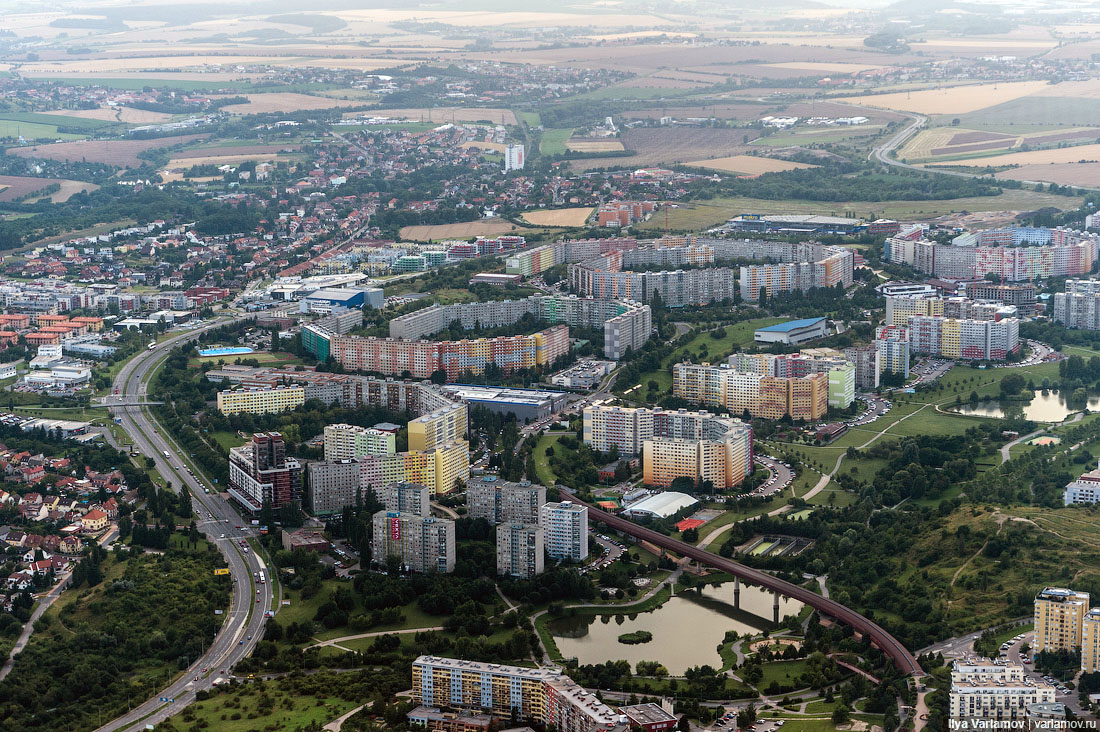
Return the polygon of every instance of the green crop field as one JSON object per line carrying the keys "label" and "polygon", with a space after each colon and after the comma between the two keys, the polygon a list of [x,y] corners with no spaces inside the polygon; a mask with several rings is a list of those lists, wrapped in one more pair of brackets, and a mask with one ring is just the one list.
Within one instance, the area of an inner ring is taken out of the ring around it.
{"label": "green crop field", "polygon": [[60,126],[90,131],[110,126],[117,123],[104,120],[48,114],[8,112],[0,112],[0,121],[5,121],[36,124],[47,126]]}
{"label": "green crop field", "polygon": [[46,139],[52,141],[60,140],[67,141],[85,139],[86,135],[74,133],[64,133],[58,132],[57,124],[45,124],[5,119],[0,119],[0,138],[13,138],[22,137],[29,141]]}
{"label": "green crop field", "polygon": [[560,155],[567,152],[565,145],[566,141],[572,136],[573,128],[551,128],[543,131],[539,147],[540,154],[549,156]]}

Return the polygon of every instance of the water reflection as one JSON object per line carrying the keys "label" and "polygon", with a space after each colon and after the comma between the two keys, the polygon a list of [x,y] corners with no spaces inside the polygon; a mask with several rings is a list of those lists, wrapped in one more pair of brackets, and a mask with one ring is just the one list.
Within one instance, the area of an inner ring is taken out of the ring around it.
{"label": "water reflection", "polygon": [[[1039,422],[1061,422],[1072,413],[1080,411],[1086,406],[1085,402],[1069,400],[1056,390],[1036,391],[1035,396],[1029,403],[992,400],[958,406],[950,408],[959,414],[997,418],[1023,418]],[[1100,408],[1100,396],[1090,396],[1087,400],[1088,409],[1095,411]]]}
{"label": "water reflection", "polygon": [[[742,635],[756,633],[770,626],[773,614],[773,595],[762,588],[741,585],[740,608],[733,607],[733,582],[698,590],[683,590],[657,609],[649,612],[630,615],[578,616],[554,619],[547,626],[564,658],[576,657],[581,664],[599,663],[609,660],[627,660],[633,666],[640,660],[655,660],[663,664],[672,675],[681,675],[689,667],[704,664],[720,667],[722,661],[716,649],[729,629]],[[650,631],[654,636],[650,642],[634,645],[618,643],[619,635],[640,630]],[[796,614],[802,609],[802,602],[780,597],[780,618]]]}

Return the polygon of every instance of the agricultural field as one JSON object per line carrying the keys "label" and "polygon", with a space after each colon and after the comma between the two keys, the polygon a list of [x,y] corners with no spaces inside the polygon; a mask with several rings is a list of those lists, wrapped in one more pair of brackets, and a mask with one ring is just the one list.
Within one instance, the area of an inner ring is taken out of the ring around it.
{"label": "agricultural field", "polygon": [[131,124],[155,124],[171,119],[173,115],[165,113],[137,109],[129,107],[101,107],[96,109],[80,110],[57,110],[45,112],[45,114],[111,122],[119,122]]}
{"label": "agricultural field", "polygon": [[832,101],[844,102],[906,112],[932,115],[939,114],[957,114],[975,111],[1032,95],[1046,87],[1048,83],[1041,81],[1012,82],[954,86],[937,89],[840,98]]}
{"label": "agricultural field", "polygon": [[958,159],[950,161],[953,166],[972,166],[982,167],[990,165],[1034,165],[1057,164],[1100,161],[1100,144],[1094,144],[1075,146],[1071,147],[1008,153],[1001,155]]}
{"label": "agricultural field", "polygon": [[910,162],[964,157],[1001,155],[1005,152],[1018,149],[1025,145],[1031,148],[1076,144],[1083,142],[1095,142],[1100,136],[1100,129],[1094,127],[1070,128],[1060,131],[1024,132],[1016,135],[998,132],[951,127],[941,127],[924,130],[909,141],[898,153],[898,158]]}
{"label": "agricultural field", "polygon": [[[1078,207],[1083,199],[1025,190],[1007,190],[998,196],[964,198],[939,201],[878,201],[822,202],[793,200],[789,201],[747,198],[719,198],[692,204],[679,204],[668,210],[668,227],[676,231],[696,231],[718,225],[741,213],[779,214],[784,213],[830,215],[838,216],[849,210],[869,220],[886,217],[898,220],[961,219],[965,210],[972,221],[976,217],[994,220],[1009,220],[1019,213],[1049,206],[1064,210]],[[663,230],[665,226],[663,216],[660,221],[653,219],[634,226],[638,230]]]}
{"label": "agricultural field", "polygon": [[749,143],[756,147],[797,146],[854,143],[867,143],[867,139],[882,133],[885,127],[878,124],[866,124],[852,127],[799,127],[756,138]]}
{"label": "agricultural field", "polygon": [[1100,115],[1100,99],[1092,98],[1044,97],[1024,97],[966,114],[933,118],[933,123],[943,125],[950,124],[956,116],[960,119],[960,126],[966,128],[1016,134],[1027,131],[1054,131],[1072,128],[1095,126]]}
{"label": "agricultural field", "polygon": [[479,236],[485,236],[490,237],[502,234],[522,234],[530,229],[520,227],[506,220],[496,218],[492,219],[450,224],[405,226],[399,231],[401,238],[416,241],[455,239],[466,239]]}
{"label": "agricultural field", "polygon": [[227,165],[237,165],[241,163],[250,161],[257,162],[273,162],[280,156],[269,153],[261,153],[257,154],[210,155],[182,158],[178,157],[172,158],[160,173],[166,183],[183,179],[183,172],[193,166],[212,165],[218,166]]}
{"label": "agricultural field", "polygon": [[1025,181],[1042,181],[1066,185],[1096,188],[1100,187],[1100,162],[1082,163],[1041,164],[1025,165],[995,174],[995,178],[1004,178]]}
{"label": "agricultural field", "polygon": [[125,167],[138,167],[144,163],[136,154],[142,151],[204,139],[207,134],[190,134],[177,137],[142,140],[90,140],[29,146],[16,148],[8,148],[4,153],[27,158],[44,158],[64,162],[77,162],[81,161],[94,162]]}
{"label": "agricultural field", "polygon": [[[395,119],[406,119],[441,123],[486,122],[492,124],[514,125],[518,124],[515,114],[511,110],[499,108],[467,107],[432,107],[434,108],[372,109],[370,114]],[[363,113],[345,113],[345,118],[356,116]]]}
{"label": "agricultural field", "polygon": [[759,136],[758,131],[699,127],[660,127],[656,128],[638,128],[626,130],[621,137],[622,146],[636,153],[624,162],[623,158],[596,158],[572,161],[571,166],[577,170],[627,165],[633,168],[648,167],[738,155],[749,150],[748,142]]}
{"label": "agricultural field", "polygon": [[543,130],[539,145],[539,152],[544,155],[550,156],[561,155],[567,152],[566,143],[570,138],[574,128],[552,128]]}
{"label": "agricultural field", "polygon": [[570,138],[565,144],[566,149],[573,152],[594,153],[613,152],[622,151],[624,148],[622,142],[614,139],[606,139]]}
{"label": "agricultural field", "polygon": [[591,207],[576,207],[574,208],[555,209],[525,212],[522,217],[526,222],[539,226],[555,226],[576,227],[583,226],[595,209]]}
{"label": "agricultural field", "polygon": [[291,144],[273,145],[262,145],[234,144],[222,145],[212,144],[214,145],[202,145],[173,152],[173,158],[178,159],[198,158],[212,156],[270,154],[276,154],[294,152],[299,149],[300,145]]}
{"label": "agricultural field", "polygon": [[60,179],[10,176],[0,175],[0,202],[11,202],[29,195],[31,197],[23,199],[28,202],[35,200],[35,196],[31,195],[51,185],[56,184],[60,185],[60,190],[48,196],[52,203],[64,202],[78,192],[95,190],[98,186],[91,183]]}
{"label": "agricultural field", "polygon": [[288,92],[274,92],[270,93],[242,95],[248,99],[248,103],[228,105],[222,108],[225,112],[232,114],[259,114],[328,109],[337,107],[356,106],[361,106],[363,102],[334,99],[327,97]]}
{"label": "agricultural field", "polygon": [[753,176],[769,173],[817,167],[809,164],[771,158],[746,155],[735,155],[727,157],[689,162],[684,165],[700,167],[721,171]]}

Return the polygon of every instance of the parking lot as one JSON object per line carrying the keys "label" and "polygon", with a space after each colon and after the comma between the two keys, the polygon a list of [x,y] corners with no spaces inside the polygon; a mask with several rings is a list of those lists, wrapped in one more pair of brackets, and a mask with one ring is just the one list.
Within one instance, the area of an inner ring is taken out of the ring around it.
{"label": "parking lot", "polygon": [[714,732],[773,732],[785,726],[786,720],[764,720],[760,719],[746,727],[738,729],[736,719],[736,710],[727,711],[727,712],[710,727],[708,729]]}
{"label": "parking lot", "polygon": [[767,481],[754,489],[749,495],[765,497],[784,491],[793,481],[796,475],[789,465],[769,456],[759,454],[754,456],[754,462],[768,470],[772,475]]}
{"label": "parking lot", "polygon": [[857,398],[865,403],[865,409],[859,416],[851,420],[844,422],[849,428],[868,424],[875,421],[883,416],[889,411],[892,406],[892,402],[884,398],[873,395],[859,395]]}
{"label": "parking lot", "polygon": [[1031,656],[1021,653],[1021,648],[1025,643],[1030,644],[1034,641],[1034,631],[1029,631],[1020,634],[1001,645],[1000,650],[1001,657],[1013,662],[1017,662],[1023,664],[1025,675],[1036,681],[1043,681],[1054,686],[1057,693],[1057,701],[1064,703],[1076,709],[1076,694],[1063,684],[1063,680],[1040,674],[1034,670]]}

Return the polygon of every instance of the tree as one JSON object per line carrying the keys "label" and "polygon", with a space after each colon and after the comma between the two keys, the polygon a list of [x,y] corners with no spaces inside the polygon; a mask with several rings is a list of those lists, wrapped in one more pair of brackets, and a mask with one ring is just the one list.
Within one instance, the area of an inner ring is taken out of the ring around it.
{"label": "tree", "polygon": [[431,374],[430,377],[431,382],[438,385],[444,385],[447,381],[447,375],[446,371],[442,369],[438,369]]}

